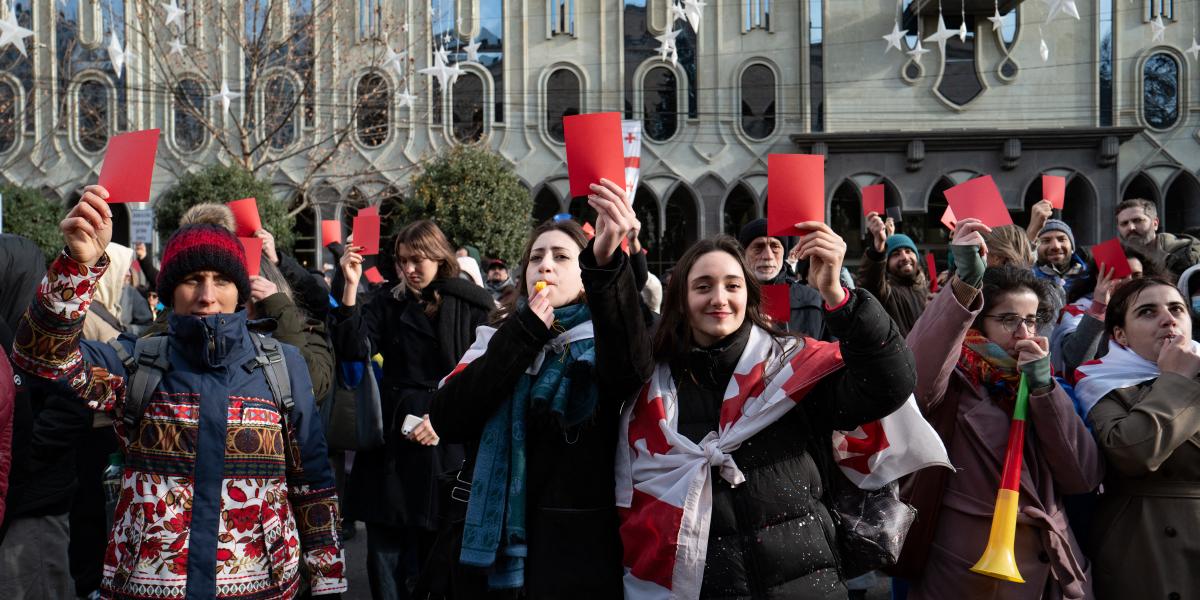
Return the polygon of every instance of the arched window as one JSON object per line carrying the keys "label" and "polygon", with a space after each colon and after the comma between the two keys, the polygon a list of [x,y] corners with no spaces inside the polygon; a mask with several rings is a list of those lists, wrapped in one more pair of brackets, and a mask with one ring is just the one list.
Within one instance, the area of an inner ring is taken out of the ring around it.
{"label": "arched window", "polygon": [[17,134],[17,106],[18,98],[17,91],[12,84],[0,79],[0,154],[9,151],[16,144]]}
{"label": "arched window", "polygon": [[753,193],[743,185],[739,184],[734,187],[726,198],[724,206],[723,232],[736,237],[745,224],[757,218],[757,209]]}
{"label": "arched window", "polygon": [[559,199],[549,185],[545,185],[539,192],[534,199],[533,213],[532,214],[535,226],[554,217],[559,211]]}
{"label": "arched window", "polygon": [[1180,66],[1175,57],[1161,51],[1149,57],[1144,64],[1143,75],[1143,117],[1150,127],[1158,129],[1166,129],[1175,125],[1179,119],[1179,102]]}
{"label": "arched window", "polygon": [[659,207],[657,199],[652,190],[643,185],[639,185],[635,194],[634,211],[642,227],[638,237],[642,246],[647,252],[648,268],[657,275],[662,275],[659,217]]}
{"label": "arched window", "polygon": [[545,94],[547,111],[546,118],[546,129],[549,136],[554,140],[560,142],[564,141],[563,126],[562,121],[565,116],[580,114],[581,102],[581,88],[578,76],[569,69],[558,69],[552,73],[547,80]]}
{"label": "arched window", "polygon": [[775,129],[776,89],[774,72],[767,66],[755,63],[744,70],[741,77],[741,115],[742,129],[748,137],[758,140],[764,139],[772,134]]}
{"label": "arched window", "polygon": [[1164,204],[1163,225],[1164,230],[1175,233],[1191,233],[1200,227],[1200,184],[1194,176],[1185,171],[1176,176],[1166,191]]}
{"label": "arched window", "polygon": [[846,261],[853,263],[860,259],[863,251],[862,240],[863,236],[858,234],[862,229],[862,208],[861,191],[853,181],[846,179],[835,190],[830,205],[830,224],[834,231],[841,232],[847,246],[845,257]]}
{"label": "arched window", "polygon": [[679,184],[669,197],[665,207],[665,223],[670,224],[665,229],[660,246],[658,258],[666,266],[673,265],[682,255],[699,238],[699,222],[696,199],[685,186]]}
{"label": "arched window", "polygon": [[389,119],[388,108],[390,104],[390,89],[385,79],[378,74],[372,73],[362,77],[357,84],[356,102],[357,106],[356,127],[358,139],[365,147],[378,147],[387,140],[389,131]]}
{"label": "arched window", "polygon": [[452,87],[452,124],[455,139],[461,142],[471,142],[479,140],[482,136],[484,131],[484,84],[482,78],[476,74],[468,72],[459,76]]}
{"label": "arched window", "polygon": [[175,144],[179,149],[185,152],[192,152],[198,150],[205,142],[206,132],[202,122],[206,107],[206,100],[203,86],[199,81],[192,79],[181,79],[175,88],[174,107],[174,123],[173,136]]}
{"label": "arched window", "polygon": [[1157,184],[1145,172],[1139,172],[1130,180],[1122,195],[1122,200],[1139,198],[1149,200],[1157,204],[1159,196]]}
{"label": "arched window", "polygon": [[285,74],[280,73],[269,78],[266,83],[266,93],[261,96],[263,100],[263,112],[264,134],[270,135],[270,145],[272,149],[279,150],[289,146],[297,139],[297,121],[295,115],[299,100],[298,87],[295,80]]}
{"label": "arched window", "polygon": [[99,152],[105,148],[109,135],[109,104],[110,92],[107,85],[100,81],[91,78],[80,83],[77,92],[77,116],[76,123],[78,140],[83,149],[89,152]]}
{"label": "arched window", "polygon": [[675,73],[666,67],[656,67],[649,70],[644,77],[643,98],[644,131],[649,140],[664,141],[674,136],[678,127],[678,108],[679,104],[677,80]]}

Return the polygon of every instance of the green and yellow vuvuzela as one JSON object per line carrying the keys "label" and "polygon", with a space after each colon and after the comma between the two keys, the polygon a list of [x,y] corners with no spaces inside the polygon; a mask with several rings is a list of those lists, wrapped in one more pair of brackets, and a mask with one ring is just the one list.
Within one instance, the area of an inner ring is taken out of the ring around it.
{"label": "green and yellow vuvuzela", "polygon": [[971,569],[973,572],[1003,580],[1018,583],[1025,583],[1018,570],[1014,550],[1015,534],[1019,500],[1019,485],[1023,459],[1023,445],[1029,393],[1027,379],[1022,375],[1020,381],[1008,438],[1001,483],[996,502],[988,542],[983,555]]}

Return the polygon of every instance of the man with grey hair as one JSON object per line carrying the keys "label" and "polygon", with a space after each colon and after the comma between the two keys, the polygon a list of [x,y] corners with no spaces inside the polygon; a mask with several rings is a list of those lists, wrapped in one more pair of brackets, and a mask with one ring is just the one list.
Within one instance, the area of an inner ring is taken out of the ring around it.
{"label": "man with grey hair", "polygon": [[1140,247],[1153,260],[1164,266],[1177,277],[1190,267],[1200,262],[1200,240],[1185,234],[1174,234],[1158,231],[1159,223],[1156,204],[1146,199],[1136,198],[1125,200],[1118,204],[1115,211],[1118,234],[1122,242],[1131,246]]}

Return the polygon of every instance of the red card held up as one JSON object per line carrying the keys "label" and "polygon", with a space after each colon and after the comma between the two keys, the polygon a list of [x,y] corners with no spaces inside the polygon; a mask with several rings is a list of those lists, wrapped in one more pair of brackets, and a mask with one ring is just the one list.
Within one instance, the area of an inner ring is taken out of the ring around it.
{"label": "red card held up", "polygon": [[625,182],[624,151],[622,141],[621,112],[608,112],[567,116],[563,118],[563,122],[570,193],[572,197],[586,196],[591,193],[590,185],[599,183],[602,178],[620,184]]}
{"label": "red card held up", "polygon": [[108,203],[146,202],[150,201],[150,190],[160,129],[150,129],[118,135],[109,140],[99,177],[98,184],[106,189],[109,194]]}
{"label": "red card held up", "polygon": [[1042,187],[1042,198],[1048,200],[1055,209],[1062,210],[1064,206],[1066,181],[1065,177],[1050,175],[1042,175],[1041,179]]}
{"label": "red card held up", "polygon": [[245,265],[249,276],[254,277],[260,275],[260,270],[263,245],[263,239],[256,237],[238,237],[245,250]]}
{"label": "red card held up", "polygon": [[321,224],[322,240],[323,246],[327,246],[333,243],[342,241],[342,229],[341,222],[337,220],[322,220]]}
{"label": "red card held up", "polygon": [[775,322],[783,326],[790,322],[790,286],[786,284],[771,284],[762,286],[764,313]]}
{"label": "red card held up", "polygon": [[378,207],[374,206],[365,206],[357,211],[356,216],[379,216]]}
{"label": "red card held up", "polygon": [[969,218],[979,219],[982,223],[990,227],[995,227],[1013,224],[1011,217],[1000,193],[993,179],[989,174],[969,180],[946,190],[945,194],[950,206],[958,220]]}
{"label": "red card held up", "polygon": [[926,260],[930,283],[930,291],[935,294],[938,290],[938,273],[935,258],[932,252],[926,252]]}
{"label": "red card held up", "polygon": [[381,283],[385,280],[377,268],[378,267],[372,266],[364,271],[364,274],[368,282],[375,284]]}
{"label": "red card held up", "polygon": [[359,254],[365,255],[374,255],[379,253],[380,221],[380,217],[375,215],[358,215],[353,220],[353,245],[363,247]]}
{"label": "red card held up", "polygon": [[255,198],[246,198],[229,202],[228,201],[227,205],[233,213],[236,225],[236,234],[240,237],[253,237],[257,231],[262,228],[260,216]]}
{"label": "red card held up", "polygon": [[1119,279],[1130,276],[1132,272],[1128,264],[1127,258],[1118,238],[1114,238],[1091,247],[1091,251],[1094,259],[1101,272],[1111,268],[1113,271],[1112,278]]}
{"label": "red card held up", "polygon": [[799,233],[795,227],[797,223],[812,221],[824,222],[825,218],[824,177],[824,155],[783,154],[769,154],[768,159],[768,221],[767,234],[773,236],[793,236]]}
{"label": "red card held up", "polygon": [[585,222],[581,228],[584,233],[589,240],[595,237],[595,230],[593,226],[589,223]]}
{"label": "red card held up", "polygon": [[872,213],[876,213],[882,217],[885,216],[885,205],[884,184],[876,184],[864,187],[862,191],[863,205],[863,215],[866,216]]}
{"label": "red card held up", "polygon": [[953,211],[948,205],[941,218],[941,223],[948,229],[953,232],[957,224],[957,220]]}

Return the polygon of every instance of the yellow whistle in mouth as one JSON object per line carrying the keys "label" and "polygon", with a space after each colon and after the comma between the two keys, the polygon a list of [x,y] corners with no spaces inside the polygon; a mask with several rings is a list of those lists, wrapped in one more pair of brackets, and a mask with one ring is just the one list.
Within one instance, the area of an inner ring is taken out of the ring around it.
{"label": "yellow whistle in mouth", "polygon": [[547,287],[547,283],[544,281],[539,281],[535,283],[535,294],[540,293]]}

